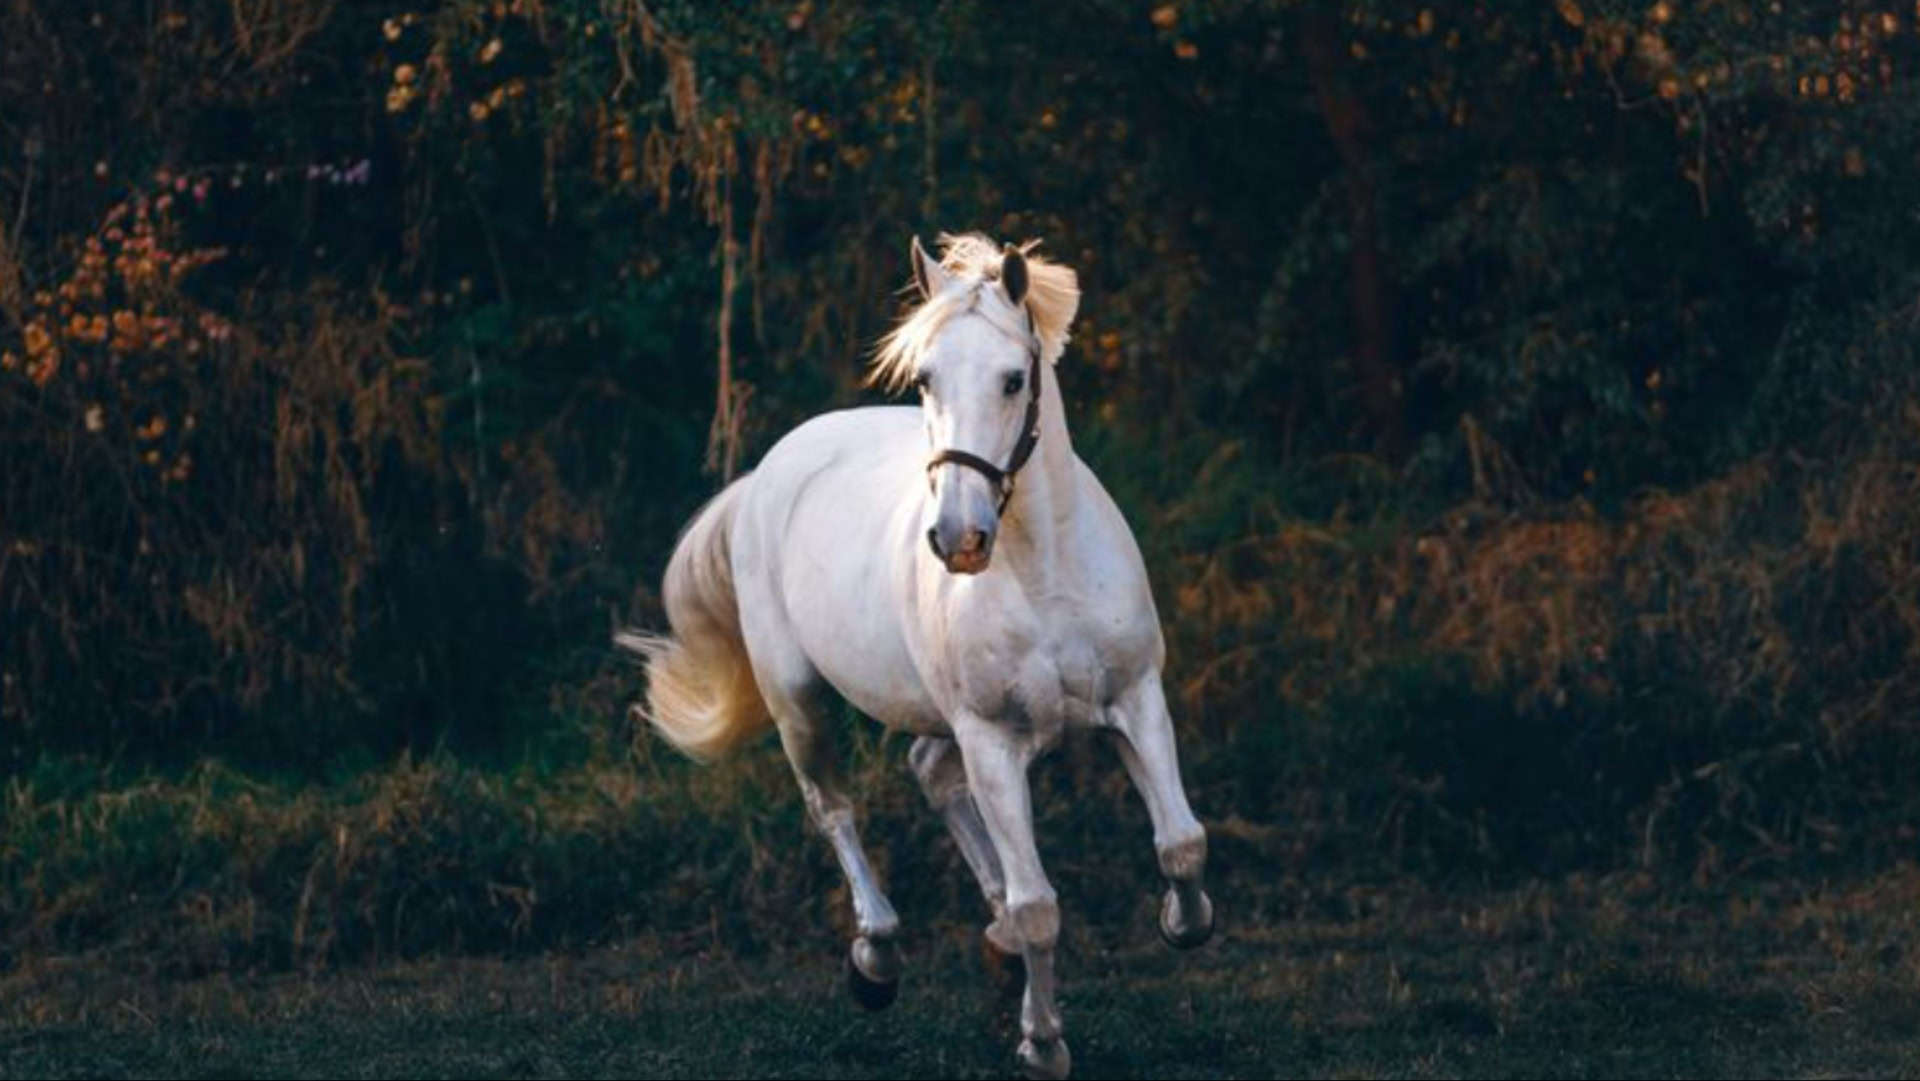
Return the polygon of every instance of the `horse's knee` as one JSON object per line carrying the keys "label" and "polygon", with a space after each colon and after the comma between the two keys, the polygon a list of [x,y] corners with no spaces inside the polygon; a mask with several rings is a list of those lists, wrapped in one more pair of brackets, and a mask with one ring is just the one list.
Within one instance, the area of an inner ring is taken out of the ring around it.
{"label": "horse's knee", "polygon": [[952,741],[930,736],[919,736],[911,743],[907,757],[910,770],[923,786],[938,775]]}
{"label": "horse's knee", "polygon": [[843,792],[808,781],[801,784],[802,799],[810,820],[819,832],[831,839],[842,833],[855,831],[856,827],[852,804]]}
{"label": "horse's knee", "polygon": [[1059,911],[1055,894],[1049,889],[1042,895],[1011,902],[1007,905],[1007,917],[1024,948],[1031,950],[1051,950],[1057,941],[1059,930]]}
{"label": "horse's knee", "polygon": [[938,737],[923,736],[916,739],[908,753],[909,766],[926,798],[936,808],[942,807],[965,791],[966,780],[963,766],[959,758],[956,745],[950,740]]}
{"label": "horse's knee", "polygon": [[1196,822],[1156,845],[1160,868],[1165,878],[1176,881],[1189,881],[1200,877],[1206,861],[1207,841],[1204,829]]}

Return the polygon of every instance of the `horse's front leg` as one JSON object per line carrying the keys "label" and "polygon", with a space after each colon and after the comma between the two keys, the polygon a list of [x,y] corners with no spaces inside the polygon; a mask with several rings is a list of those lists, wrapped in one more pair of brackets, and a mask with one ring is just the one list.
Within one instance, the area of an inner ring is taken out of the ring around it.
{"label": "horse's front leg", "polygon": [[1206,833],[1191,811],[1181,780],[1171,720],[1158,671],[1150,673],[1121,696],[1108,713],[1116,749],[1150,815],[1159,867],[1170,885],[1163,899],[1159,923],[1162,936],[1169,944],[1185,950],[1208,941],[1213,929],[1213,905],[1201,885],[1207,846]]}
{"label": "horse's front leg", "polygon": [[1071,1061],[1056,1000],[1054,953],[1060,927],[1056,896],[1042,869],[1035,841],[1027,770],[1038,749],[1032,740],[978,716],[962,716],[953,725],[970,789],[1005,876],[1005,918],[1019,943],[1027,975],[1021,1018],[1023,1038],[1017,1054],[1030,1077],[1066,1078]]}
{"label": "horse's front leg", "polygon": [[951,738],[923,736],[916,739],[909,752],[909,765],[930,805],[940,813],[957,848],[973,874],[990,909],[992,919],[983,936],[988,962],[998,983],[1011,993],[1024,987],[1024,974],[1020,969],[1021,944],[1008,919],[1005,876],[991,838],[968,787],[960,750]]}

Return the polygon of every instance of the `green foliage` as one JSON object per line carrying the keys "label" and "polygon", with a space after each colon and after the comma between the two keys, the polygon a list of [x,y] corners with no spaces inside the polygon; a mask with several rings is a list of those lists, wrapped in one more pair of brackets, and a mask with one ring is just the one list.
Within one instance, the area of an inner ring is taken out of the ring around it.
{"label": "green foliage", "polygon": [[[1304,820],[1303,835],[1386,836],[1421,866],[1644,861],[1704,869],[1887,852],[1887,832],[1915,821],[1912,347],[1920,35],[1910,13],[1857,5],[1213,1],[1158,6],[452,0],[428,8],[24,0],[0,11],[0,752],[25,777],[55,751],[180,771],[209,753],[243,763],[248,776],[350,777],[401,754],[509,764],[571,739],[554,716],[614,715],[633,690],[606,632],[623,618],[658,624],[651,587],[688,512],[802,417],[871,398],[861,387],[863,353],[896,313],[908,235],[978,228],[1042,239],[1081,275],[1086,301],[1061,372],[1079,449],[1114,490],[1147,549],[1173,653],[1173,679],[1204,809]],[[531,796],[459,772],[425,781],[416,854],[462,850],[468,830],[558,850],[510,806]],[[279,898],[296,887],[336,821],[296,816],[291,855],[234,874]],[[418,914],[368,916],[338,880],[334,941],[403,943]],[[180,831],[179,805],[161,800],[98,838],[103,854]],[[63,865],[60,881],[142,876],[139,859]],[[512,887],[526,869],[501,852],[459,854]],[[782,779],[739,813],[794,814]],[[217,874],[188,844],[164,859],[188,877]],[[496,903],[423,856],[468,908]],[[487,921],[456,923],[472,941],[499,941]]]}

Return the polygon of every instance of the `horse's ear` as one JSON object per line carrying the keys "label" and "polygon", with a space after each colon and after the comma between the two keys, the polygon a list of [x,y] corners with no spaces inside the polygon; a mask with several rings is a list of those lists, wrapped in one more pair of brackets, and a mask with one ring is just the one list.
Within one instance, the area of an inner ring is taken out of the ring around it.
{"label": "horse's ear", "polygon": [[929,256],[916,235],[911,239],[910,256],[915,282],[924,300],[930,299],[947,285],[948,275],[938,262]]}
{"label": "horse's ear", "polygon": [[1016,246],[1010,243],[1005,245],[1000,277],[1009,299],[1016,306],[1020,305],[1027,295],[1029,284],[1028,268],[1023,252]]}

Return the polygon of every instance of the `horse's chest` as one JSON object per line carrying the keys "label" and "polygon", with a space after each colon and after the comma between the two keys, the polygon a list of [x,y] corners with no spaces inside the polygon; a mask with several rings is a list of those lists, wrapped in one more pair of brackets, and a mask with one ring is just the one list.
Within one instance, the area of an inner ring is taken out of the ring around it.
{"label": "horse's chest", "polygon": [[1038,622],[1010,629],[996,642],[979,650],[986,663],[974,666],[960,682],[968,709],[1014,726],[1031,729],[1044,740],[1050,740],[1062,727],[1098,725],[1112,702],[1137,676],[1130,643],[1101,636],[1071,620],[1050,624]]}
{"label": "horse's chest", "polygon": [[1113,696],[1107,685],[1106,672],[1095,644],[1084,637],[1065,637],[1044,651],[1046,662],[1051,668],[1058,692],[1056,707],[1064,724],[1093,724]]}

